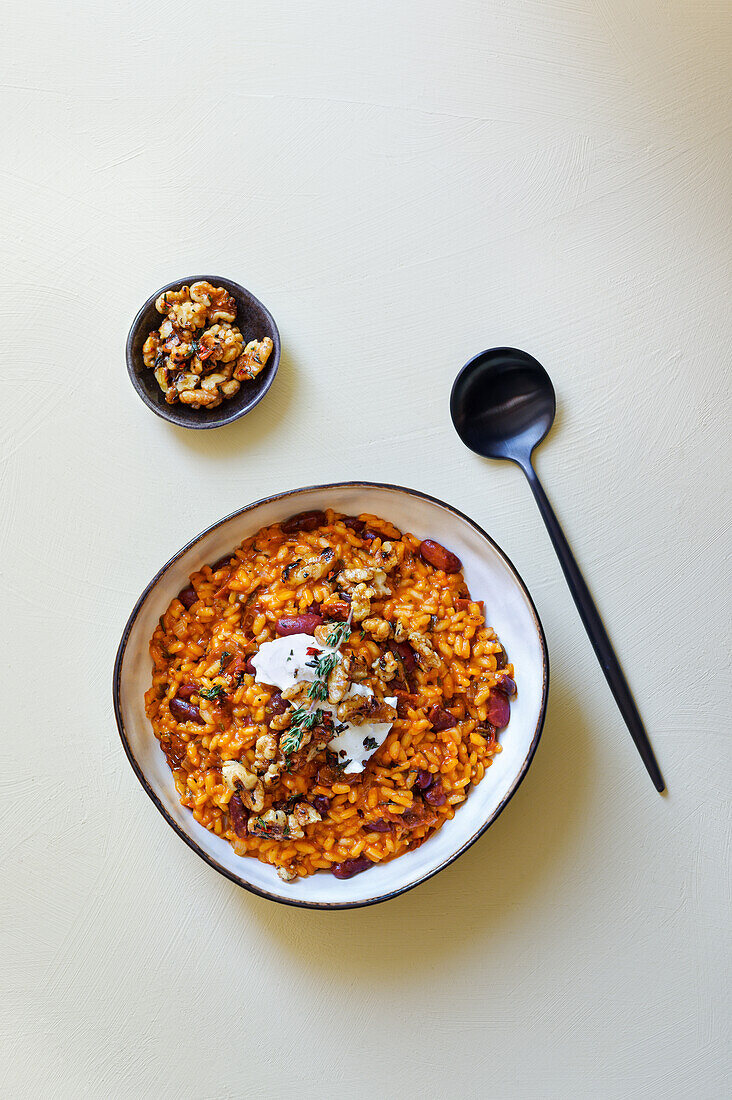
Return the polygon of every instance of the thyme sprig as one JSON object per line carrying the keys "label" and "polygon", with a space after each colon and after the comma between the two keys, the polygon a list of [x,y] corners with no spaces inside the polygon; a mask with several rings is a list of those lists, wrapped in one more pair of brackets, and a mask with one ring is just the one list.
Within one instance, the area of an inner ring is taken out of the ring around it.
{"label": "thyme sprig", "polygon": [[328,699],[327,679],[338,665],[340,645],[351,635],[350,616],[348,621],[328,624],[332,628],[326,636],[326,646],[313,662],[308,663],[315,669],[315,678],[308,691],[308,696],[311,701],[308,707],[298,707],[292,714],[289,728],[280,741],[280,747],[285,757],[289,756],[301,747],[305,737],[305,733],[323,722],[323,709],[317,704]]}

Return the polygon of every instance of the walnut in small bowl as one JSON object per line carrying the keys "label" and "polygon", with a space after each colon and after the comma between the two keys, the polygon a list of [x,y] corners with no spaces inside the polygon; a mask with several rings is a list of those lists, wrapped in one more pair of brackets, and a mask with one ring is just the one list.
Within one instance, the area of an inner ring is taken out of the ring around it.
{"label": "walnut in small bowl", "polygon": [[178,402],[196,409],[212,409],[238,393],[242,384],[253,380],[264,367],[273,349],[273,341],[268,337],[249,341],[245,347],[241,330],[236,326],[237,302],[223,286],[215,287],[208,281],[202,280],[160,294],[154,305],[164,319],[158,329],[150,333],[142,348],[144,366],[151,369],[168,405]]}

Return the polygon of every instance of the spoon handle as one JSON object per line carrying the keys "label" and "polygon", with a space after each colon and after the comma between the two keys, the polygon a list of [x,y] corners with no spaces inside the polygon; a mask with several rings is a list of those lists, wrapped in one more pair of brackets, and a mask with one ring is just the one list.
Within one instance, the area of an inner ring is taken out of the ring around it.
{"label": "spoon handle", "polygon": [[521,464],[530,485],[554,546],[570,590],[601,667],[636,746],[658,793],[665,791],[665,783],[642,721],[616,655],[601,620],[600,616],[557,518],[530,461]]}

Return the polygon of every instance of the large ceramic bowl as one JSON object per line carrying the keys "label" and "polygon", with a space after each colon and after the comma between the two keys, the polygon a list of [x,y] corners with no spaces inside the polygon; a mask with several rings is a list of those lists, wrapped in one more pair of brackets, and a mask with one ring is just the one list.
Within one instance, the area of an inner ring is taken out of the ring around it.
{"label": "large ceramic bowl", "polygon": [[[346,908],[366,905],[391,898],[419,884],[443,869],[474,843],[505,807],[526,773],[537,746],[544,721],[548,684],[548,662],[544,633],[529,593],[509,559],[481,528],[462,513],[433,497],[397,486],[355,482],[312,487],[292,491],[251,504],[213,525],[180,550],[147,585],[125,626],[114,669],[113,693],[116,718],[126,754],[142,786],[172,829],[207,863],[232,881],[264,897],[288,904],[318,908]],[[519,694],[512,702],[510,724],[499,734],[502,751],[453,817],[418,849],[345,881],[321,872],[287,885],[272,868],[250,857],[237,857],[229,843],[204,829],[179,802],[171,773],[145,714],[143,697],[151,682],[151,662],[148,645],[159,617],[196,569],[228,552],[261,527],[302,511],[329,507],[350,515],[369,511],[420,537],[437,539],[460,556],[472,597],[485,600],[487,621],[496,630],[514,665]]]}

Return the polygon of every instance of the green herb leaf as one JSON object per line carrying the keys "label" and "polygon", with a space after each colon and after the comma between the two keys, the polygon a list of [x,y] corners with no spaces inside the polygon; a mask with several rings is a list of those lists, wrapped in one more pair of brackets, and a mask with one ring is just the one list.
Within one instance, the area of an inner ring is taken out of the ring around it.
{"label": "green herb leaf", "polygon": [[198,690],[199,696],[211,700],[215,700],[226,696],[226,692],[222,685],[214,684],[210,689],[202,688]]}

